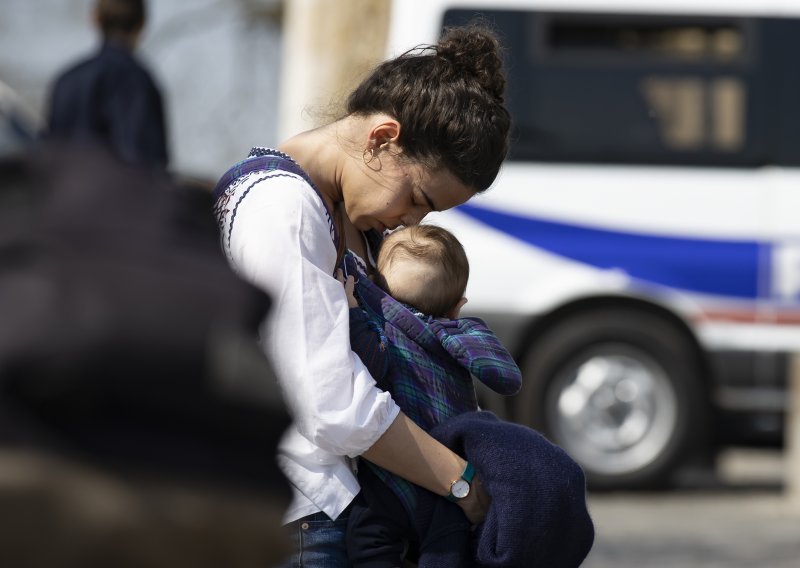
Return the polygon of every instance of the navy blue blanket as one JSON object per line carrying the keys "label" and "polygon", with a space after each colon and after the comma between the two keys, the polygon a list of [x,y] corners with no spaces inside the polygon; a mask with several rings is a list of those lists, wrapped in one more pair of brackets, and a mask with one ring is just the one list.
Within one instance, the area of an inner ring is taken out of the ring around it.
{"label": "navy blue blanket", "polygon": [[436,520],[441,518],[441,507],[454,505],[428,492],[421,492],[417,518],[427,539],[420,547],[419,568],[460,567],[485,567],[568,568],[580,566],[592,547],[594,539],[594,528],[586,503],[586,485],[583,471],[565,452],[531,428],[500,420],[491,412],[477,411],[454,417],[434,428],[431,434],[457,453],[465,457],[474,465],[476,473],[492,500],[486,519],[470,533],[454,527],[450,530],[437,530]]}

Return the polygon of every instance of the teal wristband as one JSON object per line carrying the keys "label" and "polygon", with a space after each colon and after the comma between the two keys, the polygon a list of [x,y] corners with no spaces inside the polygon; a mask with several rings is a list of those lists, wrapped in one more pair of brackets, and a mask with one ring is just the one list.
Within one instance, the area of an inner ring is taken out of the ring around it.
{"label": "teal wristband", "polygon": [[460,477],[471,484],[474,477],[474,468],[470,462],[466,462],[465,470]]}

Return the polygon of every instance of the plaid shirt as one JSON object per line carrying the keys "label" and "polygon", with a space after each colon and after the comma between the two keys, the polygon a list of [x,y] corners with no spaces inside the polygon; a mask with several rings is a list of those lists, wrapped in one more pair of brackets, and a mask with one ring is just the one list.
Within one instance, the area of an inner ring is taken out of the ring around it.
{"label": "plaid shirt", "polygon": [[[452,417],[478,408],[473,376],[498,393],[513,396],[521,387],[521,373],[516,363],[494,334],[481,319],[472,317],[441,321],[418,312],[392,298],[364,276],[357,281],[356,294],[362,309],[351,309],[351,346],[371,371],[379,386],[390,393],[397,404],[413,421],[426,431]],[[414,485],[371,464],[379,476],[398,494],[409,513],[415,510],[416,497]],[[350,274],[355,272],[353,255],[347,254],[344,260]]]}

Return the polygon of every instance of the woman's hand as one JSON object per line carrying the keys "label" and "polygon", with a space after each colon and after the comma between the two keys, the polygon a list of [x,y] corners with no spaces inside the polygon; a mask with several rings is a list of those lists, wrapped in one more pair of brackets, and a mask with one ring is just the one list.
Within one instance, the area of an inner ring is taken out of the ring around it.
{"label": "woman's hand", "polygon": [[350,308],[355,308],[359,306],[358,302],[354,295],[354,290],[355,280],[353,276],[349,275],[345,278],[342,270],[337,268],[336,275],[336,279],[344,285],[345,290],[348,300],[348,304]]}
{"label": "woman's hand", "polygon": [[470,490],[468,496],[456,502],[462,509],[465,514],[472,525],[480,524],[485,518],[491,503],[491,498],[482,485],[476,474],[471,483]]}
{"label": "woman's hand", "polygon": [[[361,454],[364,458],[444,498],[450,490],[452,481],[459,478],[466,466],[466,460],[433,438],[405,415],[401,412],[390,426],[371,448]],[[467,496],[457,502],[471,523],[478,524],[484,520],[492,500],[484,489],[476,474],[472,480],[470,492]]]}

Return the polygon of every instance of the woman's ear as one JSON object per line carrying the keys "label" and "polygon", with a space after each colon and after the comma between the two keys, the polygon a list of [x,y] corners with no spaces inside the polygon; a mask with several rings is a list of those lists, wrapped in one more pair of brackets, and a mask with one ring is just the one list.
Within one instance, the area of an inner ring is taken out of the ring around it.
{"label": "woman's ear", "polygon": [[400,124],[397,120],[387,117],[383,117],[374,123],[369,133],[369,147],[383,150],[387,149],[391,145],[395,145],[396,150],[400,150],[398,144],[401,128]]}

